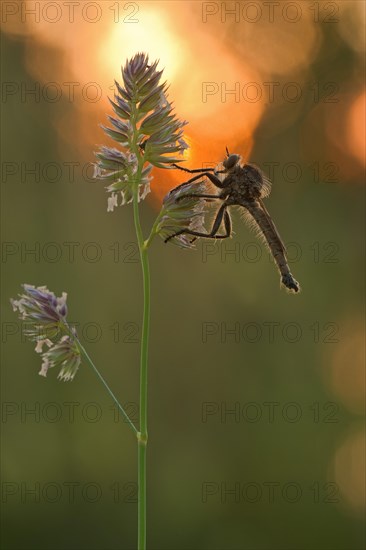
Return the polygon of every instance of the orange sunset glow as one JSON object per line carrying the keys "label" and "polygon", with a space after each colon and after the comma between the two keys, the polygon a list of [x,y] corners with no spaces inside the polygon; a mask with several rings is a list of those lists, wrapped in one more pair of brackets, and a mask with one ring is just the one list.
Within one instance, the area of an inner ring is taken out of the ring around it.
{"label": "orange sunset glow", "polygon": [[[12,35],[22,34],[27,36],[26,63],[30,74],[45,86],[54,81],[71,107],[60,114],[55,107],[53,118],[60,140],[59,144],[60,154],[66,156],[72,151],[74,155],[92,162],[95,148],[107,140],[98,124],[104,124],[111,109],[106,97],[113,96],[113,81],[120,78],[120,65],[138,51],[146,51],[152,60],[159,59],[165,77],[170,84],[169,97],[174,102],[178,115],[189,122],[186,131],[191,147],[186,157],[190,167],[216,164],[222,159],[226,145],[249,159],[254,143],[254,134],[268,109],[281,108],[283,98],[277,85],[271,88],[270,84],[285,76],[289,80],[303,84],[322,39],[321,31],[310,16],[310,12],[305,12],[296,29],[284,19],[274,25],[261,19],[257,25],[249,26],[244,36],[240,25],[234,25],[231,31],[222,25],[218,15],[197,14],[202,7],[194,2],[175,3],[163,2],[143,2],[120,5],[111,2],[89,3],[85,10],[80,6],[66,9],[62,2],[50,2],[46,11],[37,13],[36,2],[26,0],[16,10],[13,5],[8,9],[2,25],[4,31]],[[362,107],[360,94],[358,102],[352,97],[344,105],[346,131],[337,132],[337,148],[359,159],[363,143],[354,126]],[[159,184],[152,184],[153,192],[160,200],[169,188],[181,180],[181,175],[176,173],[158,173]],[[345,16],[351,17],[353,26],[358,24],[343,5]],[[293,116],[297,117],[298,103],[293,103]],[[260,30],[261,41],[257,42],[256,35]],[[332,141],[335,135],[332,130],[328,139]],[[52,62],[49,62],[49,47],[52,52]],[[337,155],[336,149],[330,149],[330,154]],[[311,134],[305,139],[312,144]],[[207,20],[204,26],[199,16]]]}

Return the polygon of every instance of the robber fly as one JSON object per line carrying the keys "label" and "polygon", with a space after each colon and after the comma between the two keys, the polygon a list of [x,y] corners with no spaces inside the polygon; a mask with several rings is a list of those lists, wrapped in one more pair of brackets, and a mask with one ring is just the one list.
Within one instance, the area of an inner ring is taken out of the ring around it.
{"label": "robber fly", "polygon": [[[228,207],[236,205],[244,208],[247,220],[252,222],[268,246],[281,274],[281,282],[288,289],[297,293],[300,289],[300,285],[291,274],[287,261],[285,247],[276,227],[263,203],[263,198],[270,194],[271,183],[255,165],[245,163],[239,154],[230,154],[226,147],[227,158],[215,168],[189,170],[173,163],[174,167],[189,173],[199,173],[181,185],[196,181],[205,176],[221,191],[217,194],[196,194],[184,195],[204,199],[208,201],[217,200],[222,202],[210,232],[206,233],[185,229],[178,232],[168,237],[165,242],[183,233],[194,236],[192,241],[199,237],[205,238],[222,239],[230,237],[232,232],[232,225]],[[224,234],[218,234],[223,224],[225,230]]]}

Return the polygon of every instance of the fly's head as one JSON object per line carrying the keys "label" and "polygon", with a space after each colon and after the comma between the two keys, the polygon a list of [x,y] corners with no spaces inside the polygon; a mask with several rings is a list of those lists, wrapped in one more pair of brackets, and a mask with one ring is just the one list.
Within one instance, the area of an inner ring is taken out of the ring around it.
{"label": "fly's head", "polygon": [[227,153],[227,157],[215,167],[214,174],[222,181],[230,175],[240,171],[242,164],[242,157],[237,154],[230,154],[226,148]]}
{"label": "fly's head", "polygon": [[235,169],[240,163],[242,157],[240,155],[236,154],[228,154],[226,159],[222,162],[222,164],[227,173]]}

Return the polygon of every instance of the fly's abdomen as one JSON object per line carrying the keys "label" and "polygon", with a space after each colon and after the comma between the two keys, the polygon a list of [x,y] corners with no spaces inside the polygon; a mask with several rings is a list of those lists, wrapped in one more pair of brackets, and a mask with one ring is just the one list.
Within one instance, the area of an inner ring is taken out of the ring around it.
{"label": "fly's abdomen", "polygon": [[268,246],[273,258],[277,265],[281,275],[281,281],[284,286],[291,291],[298,292],[300,289],[300,285],[294,278],[289,269],[286,256],[285,248],[275,225],[261,200],[246,201],[244,200],[241,204],[244,206],[255,222],[257,228],[260,236],[262,237]]}

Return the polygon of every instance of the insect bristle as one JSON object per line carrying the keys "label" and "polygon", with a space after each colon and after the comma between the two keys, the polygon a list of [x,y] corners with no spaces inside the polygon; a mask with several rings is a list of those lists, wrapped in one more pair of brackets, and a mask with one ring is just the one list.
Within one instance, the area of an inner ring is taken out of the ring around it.
{"label": "insect bristle", "polygon": [[240,207],[240,214],[242,218],[251,232],[264,244],[269,251],[270,249],[269,245],[262,230],[258,224],[257,222],[246,208],[242,207]]}
{"label": "insect bristle", "polygon": [[267,176],[265,176],[262,172],[262,182],[263,180],[261,191],[261,197],[264,198],[269,196],[270,195],[272,183],[271,182]]}

